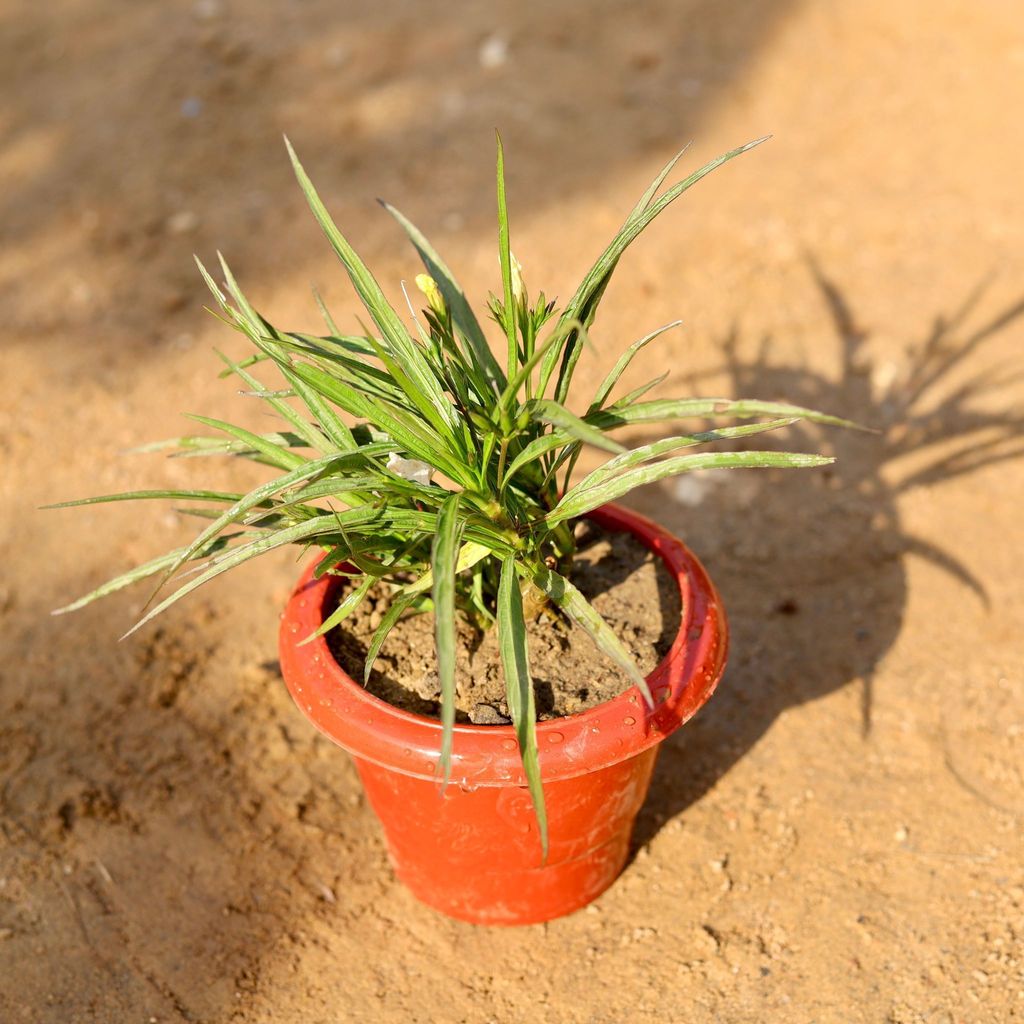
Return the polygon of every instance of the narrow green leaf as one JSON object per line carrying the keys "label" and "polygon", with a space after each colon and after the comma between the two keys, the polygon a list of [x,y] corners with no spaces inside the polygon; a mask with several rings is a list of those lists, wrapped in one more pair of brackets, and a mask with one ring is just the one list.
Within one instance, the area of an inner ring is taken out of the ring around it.
{"label": "narrow green leaf", "polygon": [[502,488],[507,488],[513,476],[523,468],[555,450],[569,443],[572,439],[568,432],[560,430],[555,430],[540,437],[531,442],[511,461],[506,470],[502,483]]}
{"label": "narrow green leaf", "polygon": [[393,404],[370,396],[316,367],[297,362],[294,367],[295,374],[315,388],[322,394],[350,414],[367,420],[386,433],[411,457],[427,463],[462,485],[472,482],[465,463],[448,455],[444,443],[429,426]]}
{"label": "narrow green leaf", "polygon": [[692,434],[672,436],[631,450],[608,461],[579,481],[574,490],[583,491],[617,474],[682,448],[753,435],[778,429],[798,422],[794,417],[732,427],[718,428]]}
{"label": "narrow green leaf", "polygon": [[[266,399],[271,408],[294,426],[297,434],[312,448],[324,455],[336,450],[336,445],[329,441],[317,427],[309,423],[292,408],[288,403],[273,395],[268,395]],[[219,351],[215,350],[226,366],[252,388],[261,389],[263,385],[244,368]]]}
{"label": "narrow green leaf", "polygon": [[333,221],[286,137],[285,141],[295,173],[309,206],[346,270],[362,302],[382,333],[383,339],[395,357],[401,360],[410,378],[452,430],[457,426],[450,401],[445,397],[425,358],[422,350],[409,336],[400,318],[388,302],[377,281]]}
{"label": "narrow green leaf", "polygon": [[305,464],[308,460],[298,454],[282,448],[247,430],[226,422],[197,414],[186,414],[189,418],[215,429],[221,430],[259,452],[281,469],[290,470]]}
{"label": "narrow green leaf", "polygon": [[355,448],[356,444],[351,431],[318,392],[294,373],[290,367],[281,366],[281,371],[292,386],[296,394],[304,403],[329,438],[340,451],[348,451]]}
{"label": "narrow green leaf", "polygon": [[180,587],[153,608],[123,635],[123,640],[182,598],[222,573],[250,559],[282,546],[337,532],[337,521],[342,521],[344,525],[371,521],[375,518],[384,518],[379,511],[360,508],[333,515],[325,515],[282,529],[251,543],[233,548],[226,554],[212,560],[211,567]]}
{"label": "narrow green leaf", "polygon": [[399,211],[381,199],[381,204],[402,227],[416,249],[427,271],[438,287],[451,314],[453,324],[465,343],[476,365],[485,376],[494,392],[499,393],[505,386],[505,376],[493,354],[477,318],[468,303],[462,289],[445,263],[420,230]]}
{"label": "narrow green leaf", "polygon": [[442,741],[438,768],[446,785],[450,777],[452,744],[455,715],[456,624],[455,617],[455,585],[456,561],[463,525],[458,515],[461,493],[455,492],[442,505],[438,516],[437,531],[433,541],[431,561],[433,577],[432,594],[435,618],[435,631],[441,699]]}
{"label": "narrow green leaf", "polygon": [[[200,533],[186,549],[176,564],[169,569],[157,589],[185,562],[193,558],[196,551],[224,529],[239,519],[248,511],[264,504],[272,495],[310,479],[327,470],[338,459],[334,454],[306,462],[291,471],[259,486],[243,496]],[[333,481],[335,489],[342,490],[346,484],[344,480]]]}
{"label": "narrow green leaf", "polygon": [[602,410],[590,413],[584,418],[587,423],[603,430],[629,425],[692,418],[716,418],[720,417],[751,418],[759,416],[788,417],[829,425],[839,426],[869,432],[875,432],[853,422],[806,408],[785,403],[742,399],[738,400],[723,398],[697,398],[693,399],[659,399],[616,410]]}
{"label": "narrow green leaf", "polygon": [[627,219],[627,223],[639,216],[647,209],[666,179],[680,159],[690,147],[691,143],[687,144],[671,158],[662,169],[637,203]]}
{"label": "narrow green leaf", "polygon": [[[734,149],[716,158],[672,187],[658,201],[645,203],[644,209],[628,219],[595,263],[563,311],[563,316],[572,316],[587,323],[587,319],[580,314],[591,302],[596,293],[607,284],[607,280],[618,259],[639,234],[669,205],[684,192],[716,168],[766,141],[766,136]],[[644,197],[654,198],[652,193]]]}
{"label": "narrow green leaf", "polygon": [[617,635],[574,585],[567,578],[545,567],[540,567],[532,577],[533,581],[569,618],[589,635],[598,648],[623,669],[635,685],[640,689],[649,705],[653,706],[653,701],[645,678]]}
{"label": "narrow green leaf", "polygon": [[[557,358],[557,352],[573,330],[580,330],[581,326],[575,321],[556,327],[545,341],[522,364],[509,381],[499,400],[499,407],[510,410],[521,387],[530,377],[537,364],[542,361],[546,362],[553,357]],[[546,384],[542,374],[538,389],[538,395],[542,395]]]}
{"label": "narrow green leaf", "polygon": [[575,518],[610,501],[614,501],[640,486],[672,476],[700,469],[723,468],[810,468],[835,462],[833,458],[810,454],[766,451],[702,453],[678,457],[635,469],[584,490],[575,487],[568,491],[559,503],[545,518],[552,525],[570,518]]}
{"label": "narrow green leaf", "polygon": [[405,398],[435,430],[439,436],[450,442],[448,447],[453,447],[455,436],[449,425],[451,403],[449,399],[445,399],[446,414],[442,415],[438,408],[405,370],[402,361],[394,356],[382,345],[371,342],[374,346],[377,356],[384,365],[391,378],[397,383]]}
{"label": "narrow green leaf", "polygon": [[374,664],[381,648],[387,636],[402,615],[416,599],[416,595],[407,595],[397,590],[392,596],[390,603],[380,623],[371,640],[364,665],[364,686],[368,684]]}
{"label": "narrow green leaf", "polygon": [[203,500],[219,502],[233,502],[243,498],[242,494],[201,490],[139,490],[72,500],[40,506],[40,510],[49,510],[129,500],[163,499],[182,500]]}
{"label": "narrow green leaf", "polygon": [[640,399],[654,388],[661,384],[669,376],[669,372],[665,371],[653,379],[629,392],[612,404],[609,408],[613,411],[619,408],[627,408],[632,405],[637,403]]}
{"label": "narrow green leaf", "polygon": [[[237,440],[232,441],[200,435],[188,435],[149,443],[126,450],[126,454],[145,454],[172,449],[185,449],[181,451],[171,451],[171,457],[188,457],[230,455],[242,457],[277,465],[276,459],[272,461],[265,458],[249,445]],[[281,448],[309,448],[306,440],[293,433],[270,432],[259,435],[262,440]]]}
{"label": "narrow green leaf", "polygon": [[376,580],[374,576],[366,575],[358,585],[352,587],[337,607],[321,624],[314,632],[299,642],[298,646],[302,646],[327,633],[354,612],[365,598],[368,592]]}
{"label": "narrow green leaf", "polygon": [[507,337],[508,349],[506,376],[511,378],[515,373],[518,360],[518,349],[513,298],[510,243],[505,181],[503,147],[500,134],[496,133],[497,147],[497,176],[498,234],[499,258],[503,288],[503,326]]}
{"label": "narrow green leaf", "polygon": [[537,745],[535,695],[529,668],[525,622],[515,556],[508,556],[502,564],[497,603],[499,642],[509,710],[516,733],[525,776],[537,818],[544,861],[548,854],[548,827]]}
{"label": "narrow green leaf", "polygon": [[[765,141],[765,137],[730,151],[713,160],[672,187],[658,199],[652,202],[654,193],[645,194],[646,202],[641,212],[636,208],[590,270],[562,312],[562,318],[578,319],[588,328],[592,324],[597,308],[620,257],[641,232],[670,204],[689,188],[719,166]],[[554,399],[565,402],[574,369],[582,350],[581,340],[577,336],[567,343]]]}
{"label": "narrow green leaf", "polygon": [[596,392],[591,405],[591,411],[601,408],[613,388],[638,352],[648,344],[667,331],[682,324],[682,320],[677,320],[658,328],[632,344],[619,358],[612,369],[604,379]]}
{"label": "narrow green leaf", "polygon": [[[454,572],[455,576],[472,567],[493,553],[491,547],[475,542],[467,542],[462,545],[459,551],[455,566]],[[404,592],[411,595],[422,593],[432,589],[434,576],[432,570],[427,570],[413,583],[403,588]]]}
{"label": "narrow green leaf", "polygon": [[[51,615],[60,615],[77,610],[100,598],[104,597],[160,572],[175,561],[183,549],[176,549],[157,557],[107,581],[92,591],[67,605],[52,611]],[[201,551],[197,557],[205,557],[219,551],[225,550],[233,539],[244,536],[243,532],[219,537]]]}
{"label": "narrow green leaf", "polygon": [[312,287],[312,293],[315,301],[328,330],[332,335],[341,335],[339,329],[327,307],[318,288]]}
{"label": "narrow green leaf", "polygon": [[231,309],[227,301],[227,298],[221,289],[214,280],[203,263],[199,256],[194,254],[193,258],[208,288],[221,309],[227,313],[231,313]]}
{"label": "narrow green leaf", "polygon": [[565,408],[557,402],[546,399],[536,399],[525,405],[531,418],[552,424],[564,431],[574,438],[602,449],[616,453],[622,453],[626,450],[622,445],[607,437],[604,433]]}
{"label": "narrow green leaf", "polygon": [[279,341],[296,345],[304,350],[312,346],[320,350],[349,354],[365,358],[374,356],[374,350],[365,337],[361,336],[336,334],[324,336],[307,334],[302,332],[292,331],[279,334]]}

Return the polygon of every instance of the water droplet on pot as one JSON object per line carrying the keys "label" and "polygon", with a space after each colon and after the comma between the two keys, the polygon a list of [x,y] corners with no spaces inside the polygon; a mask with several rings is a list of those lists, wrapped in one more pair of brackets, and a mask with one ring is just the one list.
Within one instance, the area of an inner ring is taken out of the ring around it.
{"label": "water droplet on pot", "polygon": [[426,761],[424,765],[425,770],[432,773],[435,769],[435,765],[430,761]]}
{"label": "water droplet on pot", "polygon": [[312,705],[310,704],[306,704],[306,711],[311,713],[312,711]]}
{"label": "water droplet on pot", "polygon": [[288,628],[290,633],[295,634],[298,632],[299,628],[297,623],[290,623]]}
{"label": "water droplet on pot", "polygon": [[511,739],[507,739],[502,741],[502,747],[508,750],[512,750],[516,749],[517,745],[516,741]]}
{"label": "water droplet on pot", "polygon": [[595,724],[596,725],[591,726],[591,732],[596,734],[600,733],[600,726]]}
{"label": "water droplet on pot", "polygon": [[322,707],[331,707],[333,703],[331,699],[327,698],[322,698],[319,702]]}
{"label": "water droplet on pot", "polygon": [[636,724],[635,718],[631,716],[626,716],[623,720],[623,724],[626,726],[632,726]]}
{"label": "water droplet on pot", "polygon": [[552,732],[547,735],[547,740],[549,744],[556,745],[564,741],[564,735],[559,732]]}
{"label": "water droplet on pot", "polygon": [[299,598],[298,604],[300,608],[305,608],[307,605],[307,600],[304,598]]}
{"label": "water droplet on pot", "polygon": [[527,835],[531,832],[531,825],[527,822],[522,823],[519,829],[522,834]]}
{"label": "water droplet on pot", "polygon": [[408,757],[409,756],[413,756],[413,752],[410,748],[405,748],[403,751],[403,755]]}

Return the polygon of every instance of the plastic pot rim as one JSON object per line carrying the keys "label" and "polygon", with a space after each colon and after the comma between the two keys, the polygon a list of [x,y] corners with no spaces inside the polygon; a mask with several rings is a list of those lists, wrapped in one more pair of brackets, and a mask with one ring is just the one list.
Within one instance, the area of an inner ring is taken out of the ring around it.
{"label": "plastic pot rim", "polygon": [[[720,678],[727,655],[727,624],[718,594],[699,561],[680,540],[650,519],[611,503],[589,513],[587,518],[611,532],[628,531],[659,556],[679,586],[682,609],[681,624],[668,653],[646,679],[655,701],[652,708],[635,685],[614,698],[579,713],[538,723],[537,733],[542,780],[548,782],[572,778],[630,758],[655,745],[694,715],[712,694]],[[300,646],[300,642],[320,626],[330,594],[340,583],[338,577],[313,578],[314,560],[301,577],[282,614],[279,634],[282,675],[298,707],[319,730],[355,757],[424,781],[436,779],[442,731],[440,720],[399,709],[376,697],[350,677],[334,659],[323,636]],[[455,725],[450,776],[452,783],[467,788],[526,785],[513,726]]]}

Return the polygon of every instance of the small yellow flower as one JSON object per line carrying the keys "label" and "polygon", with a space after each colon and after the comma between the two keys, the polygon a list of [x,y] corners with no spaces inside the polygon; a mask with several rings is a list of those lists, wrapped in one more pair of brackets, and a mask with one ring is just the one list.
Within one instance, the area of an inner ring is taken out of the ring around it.
{"label": "small yellow flower", "polygon": [[443,297],[434,280],[427,273],[416,274],[415,281],[416,286],[427,299],[428,304],[435,314],[439,316],[443,315],[446,309]]}

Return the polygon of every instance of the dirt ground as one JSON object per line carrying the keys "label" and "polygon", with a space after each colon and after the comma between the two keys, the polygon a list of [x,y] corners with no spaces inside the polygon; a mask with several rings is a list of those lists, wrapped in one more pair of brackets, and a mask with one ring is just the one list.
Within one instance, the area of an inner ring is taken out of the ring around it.
{"label": "dirt ground", "polygon": [[[1024,631],[1024,421],[1023,12],[1018,0],[654,1],[443,4],[435,0],[288,4],[7,1],[0,5],[0,298],[3,344],[0,436],[0,1021],[15,1022],[547,1022],[553,1024],[680,1022],[990,1022],[1024,1018]],[[697,719],[665,744],[625,875],[588,911],[539,927],[497,932],[451,922],[420,906],[396,882],[347,756],[313,733],[290,702],[276,670],[276,618],[298,568],[292,554],[270,557],[204,590],[128,642],[116,643],[145,595],[129,592],[73,616],[49,619],[48,610],[188,536],[189,524],[156,505],[39,513],[42,502],[145,485],[242,487],[259,476],[244,467],[119,453],[183,431],[182,410],[262,423],[252,404],[218,376],[213,346],[240,353],[242,344],[201,310],[205,293],[190,258],[223,248],[249,295],[278,320],[313,327],[312,281],[351,327],[355,302],[294,185],[279,136],[287,131],[342,224],[393,293],[418,270],[411,251],[373,199],[385,195],[426,229],[478,301],[494,286],[493,127],[506,139],[514,245],[530,284],[566,298],[663,160],[691,138],[687,167],[766,132],[775,139],[701,183],[629,254],[609,292],[579,384],[592,388],[627,342],[677,315],[686,321],[630,380],[672,371],[661,392],[786,397],[885,427],[883,436],[818,433],[794,440],[839,454],[834,473],[713,475],[638,491],[631,503],[686,537],[718,581],[733,622],[733,655],[721,690]]]}

